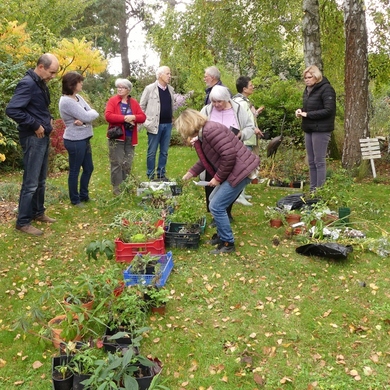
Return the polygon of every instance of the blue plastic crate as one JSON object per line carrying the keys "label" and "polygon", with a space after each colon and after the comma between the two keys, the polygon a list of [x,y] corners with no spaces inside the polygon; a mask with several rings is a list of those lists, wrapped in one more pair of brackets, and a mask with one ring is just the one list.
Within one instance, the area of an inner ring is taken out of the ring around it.
{"label": "blue plastic crate", "polygon": [[164,286],[173,267],[173,261],[172,252],[169,252],[163,255],[157,255],[156,258],[159,258],[158,263],[160,263],[161,267],[158,274],[133,274],[131,271],[131,264],[123,273],[125,282],[127,286],[139,284],[148,285],[154,284],[156,287],[160,287]]}

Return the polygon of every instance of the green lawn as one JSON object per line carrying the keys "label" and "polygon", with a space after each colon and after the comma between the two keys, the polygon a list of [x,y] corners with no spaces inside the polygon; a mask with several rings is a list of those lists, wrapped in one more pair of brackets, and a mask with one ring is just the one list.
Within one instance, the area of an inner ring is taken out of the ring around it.
{"label": "green lawn", "polygon": [[[166,316],[150,316],[150,330],[143,341],[142,353],[158,357],[163,363],[164,384],[173,390],[334,389],[390,389],[390,276],[389,259],[367,250],[367,240],[354,244],[354,251],[347,260],[337,261],[297,255],[294,248],[309,241],[306,237],[285,238],[285,228],[271,229],[263,214],[265,206],[274,206],[276,201],[289,191],[270,189],[264,184],[248,186],[246,193],[252,195],[253,207],[234,205],[233,212],[237,252],[232,255],[213,256],[208,254],[211,248],[204,243],[215,231],[207,227],[198,250],[173,250],[174,267],[167,284],[173,298],[168,304]],[[91,202],[84,209],[72,208],[67,198],[59,200],[58,193],[67,192],[67,174],[50,177],[48,181],[54,194],[46,213],[58,219],[54,225],[39,226],[46,232],[42,237],[30,237],[14,230],[14,221],[2,223],[0,227],[0,313],[0,389],[51,390],[51,358],[56,352],[50,343],[41,343],[37,337],[10,330],[15,319],[36,302],[45,290],[64,280],[70,283],[78,272],[103,273],[116,262],[101,257],[96,261],[87,259],[85,248],[92,240],[115,239],[109,225],[116,214],[130,208],[138,207],[135,197],[129,194],[115,202],[111,192],[108,155],[103,125],[97,128],[92,142],[95,168],[91,183]],[[386,236],[389,229],[388,201],[390,194],[389,186],[368,181],[364,184],[357,184],[351,218],[354,227],[363,231],[373,240]],[[171,178],[181,177],[196,159],[195,150],[174,146],[170,150],[167,174]],[[142,132],[134,161],[133,174],[143,181],[146,176],[146,133]],[[20,183],[21,173],[2,177],[1,182]],[[195,197],[203,197],[203,189],[190,185],[184,189],[193,192]],[[48,317],[52,309],[45,307]]]}

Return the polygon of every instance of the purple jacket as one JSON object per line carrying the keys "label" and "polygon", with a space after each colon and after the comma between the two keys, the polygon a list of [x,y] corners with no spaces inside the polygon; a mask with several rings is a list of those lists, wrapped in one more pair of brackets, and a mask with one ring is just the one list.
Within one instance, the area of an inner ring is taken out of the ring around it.
{"label": "purple jacket", "polygon": [[[199,139],[202,144],[202,149],[204,154],[216,172],[215,179],[222,183],[227,180],[233,188],[243,180],[250,175],[250,173],[259,167],[260,161],[259,157],[252,153],[234,134],[234,133],[225,126],[219,123],[211,121],[207,121],[202,131],[199,135]],[[189,170],[194,176],[198,176],[205,168],[200,160]]]}

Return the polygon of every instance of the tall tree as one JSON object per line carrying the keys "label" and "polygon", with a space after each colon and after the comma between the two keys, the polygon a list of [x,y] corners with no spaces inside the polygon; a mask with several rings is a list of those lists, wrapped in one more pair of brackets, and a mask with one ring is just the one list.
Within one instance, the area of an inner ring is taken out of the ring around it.
{"label": "tall tree", "polygon": [[320,70],[323,70],[322,54],[320,34],[320,25],[319,8],[319,4],[318,0],[303,0],[303,7],[304,15],[302,23],[303,37],[304,46],[303,44],[305,66],[316,65],[318,66]]}
{"label": "tall tree", "polygon": [[360,144],[358,139],[370,136],[368,126],[369,121],[368,76],[367,35],[366,18],[364,4],[364,0],[344,0],[344,7],[345,30],[346,40],[345,63],[345,117],[344,124],[345,136],[343,149],[342,162],[343,167],[347,169],[351,169],[359,165],[361,161]]}
{"label": "tall tree", "polygon": [[92,4],[85,10],[83,19],[76,23],[68,32],[72,35],[81,33],[89,39],[94,41],[96,46],[100,48],[106,56],[114,56],[120,53],[122,69],[122,76],[126,77],[130,76],[130,59],[136,60],[129,51],[128,43],[131,33],[138,24],[143,23],[146,29],[153,23],[153,12],[157,9],[157,4],[151,4],[146,0],[112,0],[108,5],[106,0],[94,0]]}

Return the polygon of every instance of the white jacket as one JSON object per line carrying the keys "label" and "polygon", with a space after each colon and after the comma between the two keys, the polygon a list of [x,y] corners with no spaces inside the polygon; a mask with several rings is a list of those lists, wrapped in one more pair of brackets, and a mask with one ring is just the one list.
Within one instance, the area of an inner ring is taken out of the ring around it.
{"label": "white jacket", "polygon": [[[145,87],[140,100],[140,105],[142,109],[146,115],[146,120],[143,125],[147,131],[153,134],[157,134],[158,132],[160,113],[160,108],[161,108],[158,88],[158,81],[157,81]],[[170,93],[172,102],[172,110],[174,106],[174,90],[172,86],[168,85],[168,89]]]}

